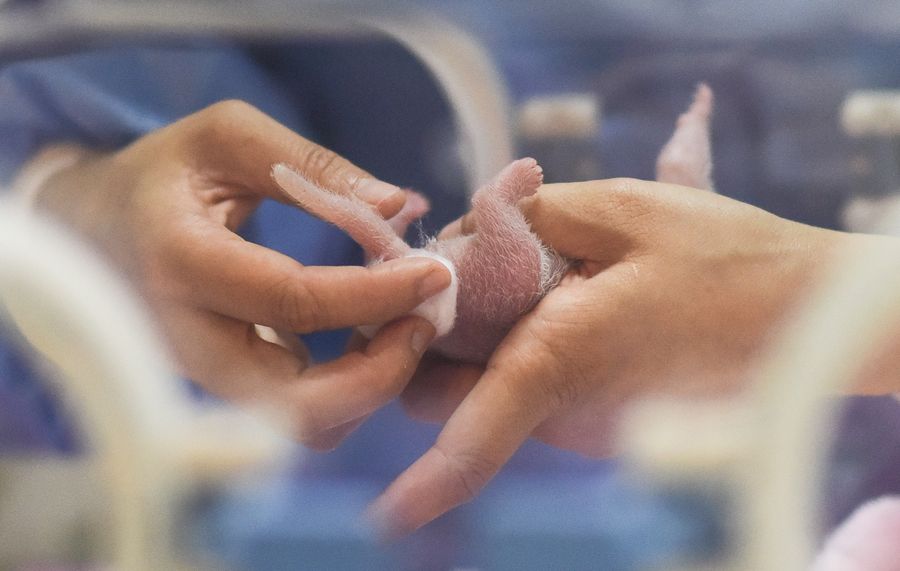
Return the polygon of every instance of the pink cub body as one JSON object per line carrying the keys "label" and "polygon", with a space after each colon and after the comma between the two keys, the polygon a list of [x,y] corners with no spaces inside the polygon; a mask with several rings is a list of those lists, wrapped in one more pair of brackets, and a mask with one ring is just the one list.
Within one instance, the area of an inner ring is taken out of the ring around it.
{"label": "pink cub body", "polygon": [[[477,191],[472,200],[478,231],[472,235],[428,241],[423,249],[444,258],[453,264],[458,282],[455,323],[451,331],[435,340],[431,349],[454,359],[483,363],[518,319],[538,302],[544,294],[558,282],[567,266],[563,259],[544,246],[531,231],[523,215],[516,205],[519,199],[534,194],[542,183],[542,171],[534,159],[521,159],[510,164],[490,183]],[[410,223],[427,213],[428,202],[418,194],[409,192],[406,207],[390,221],[383,220],[365,203],[354,197],[340,196],[317,187],[283,165],[276,165],[272,174],[281,187],[309,212],[340,227],[358,242],[375,263],[417,254],[401,237]]]}
{"label": "pink cub body", "polygon": [[[515,161],[502,170],[492,182],[479,189],[471,200],[477,229],[475,234],[428,241],[422,250],[442,257],[454,265],[458,287],[454,320],[452,330],[434,340],[431,349],[453,359],[479,363],[486,362],[496,347],[517,321],[537,304],[544,295],[558,283],[568,268],[568,262],[543,244],[532,231],[517,205],[518,200],[535,193],[542,183],[542,170],[534,159],[527,158]],[[355,197],[338,195],[318,187],[285,165],[273,166],[273,179],[305,210],[341,228],[363,247],[373,264],[418,253],[401,238],[409,225],[429,211],[425,197],[409,191],[406,205],[398,215],[386,222],[367,204]],[[711,163],[708,125],[712,106],[712,93],[707,86],[701,85],[689,110],[680,117],[674,134],[663,150],[657,162],[657,180],[711,189]]]}
{"label": "pink cub body", "polygon": [[811,571],[900,571],[900,497],[885,497],[866,504],[857,510],[829,539],[824,549],[817,558]]}
{"label": "pink cub body", "polygon": [[507,166],[493,182],[477,191],[471,202],[477,229],[474,234],[429,242],[425,248],[455,262],[460,286],[455,327],[450,334],[436,340],[433,349],[451,358],[484,363],[499,343],[521,316],[534,307],[545,294],[558,283],[568,266],[564,259],[546,247],[532,231],[516,204],[519,199],[534,194],[542,182],[542,171],[533,159],[521,159]]}

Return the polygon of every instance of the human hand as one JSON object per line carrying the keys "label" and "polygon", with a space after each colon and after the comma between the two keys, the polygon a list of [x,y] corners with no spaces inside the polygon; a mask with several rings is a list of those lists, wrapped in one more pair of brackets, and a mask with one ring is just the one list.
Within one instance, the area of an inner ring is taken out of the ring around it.
{"label": "human hand", "polygon": [[[784,220],[756,208],[708,192],[672,185],[624,179],[543,186],[535,197],[520,202],[535,231],[550,247],[576,262],[563,281],[511,330],[484,368],[429,358],[402,397],[413,417],[448,422],[433,447],[396,480],[372,506],[371,515],[389,536],[407,533],[477,495],[529,435],[554,445],[595,456],[609,454],[617,417],[626,405],[640,396],[656,393],[709,397],[740,390],[748,368],[796,300],[815,279],[819,267],[845,235]],[[472,231],[472,220],[465,218],[444,234]]]}
{"label": "human hand", "polygon": [[284,406],[296,421],[298,438],[315,448],[332,448],[369,413],[399,395],[435,332],[422,318],[402,318],[383,328],[368,344],[330,363],[310,366],[304,349],[292,335],[275,344],[270,330],[294,333],[394,321],[449,284],[450,276],[442,264],[422,258],[393,261],[370,269],[358,267],[304,267],[289,257],[243,240],[234,232],[264,198],[292,202],[269,177],[272,163],[287,163],[324,187],[343,193],[356,193],[388,217],[401,209],[406,197],[399,188],[383,183],[335,154],[309,142],[246,103],[222,102],[148,135],[116,153],[92,154],[49,179],[36,197],[36,205],[68,223],[107,254],[133,282],[155,315],[184,374],[220,396],[243,401],[263,401]]}

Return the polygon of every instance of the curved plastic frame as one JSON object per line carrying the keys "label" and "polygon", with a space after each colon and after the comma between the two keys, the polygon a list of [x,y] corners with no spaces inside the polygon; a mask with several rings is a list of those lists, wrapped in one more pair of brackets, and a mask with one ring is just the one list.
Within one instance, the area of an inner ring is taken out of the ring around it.
{"label": "curved plastic frame", "polygon": [[25,48],[35,51],[56,49],[68,39],[78,41],[85,37],[108,38],[142,36],[198,33],[205,37],[215,33],[230,37],[269,40],[288,37],[327,37],[350,38],[380,35],[389,37],[403,45],[425,65],[447,97],[457,123],[469,194],[487,182],[513,159],[514,141],[510,104],[504,83],[486,51],[475,38],[430,11],[409,6],[360,6],[314,2],[288,2],[272,1],[251,11],[245,9],[244,2],[223,0],[215,2],[170,2],[161,10],[157,2],[122,2],[118,0],[62,0],[49,8],[45,5],[30,10],[27,5],[15,9],[10,20],[4,19],[5,12],[0,8],[0,54],[5,49],[21,52]]}
{"label": "curved plastic frame", "polygon": [[816,518],[815,499],[823,488],[826,454],[831,438],[834,397],[853,380],[870,355],[900,319],[900,259],[894,250],[875,249],[836,260],[829,275],[761,362],[748,394],[734,402],[701,403],[669,400],[639,402],[626,418],[622,447],[635,469],[651,480],[688,484],[713,480],[727,483],[736,497],[733,545],[741,548],[717,568],[733,571],[795,571],[809,568],[813,557]]}
{"label": "curved plastic frame", "polygon": [[255,419],[235,413],[227,420],[195,410],[183,384],[175,375],[161,343],[141,307],[121,279],[85,247],[55,227],[18,208],[0,202],[0,300],[23,335],[61,371],[60,392],[75,413],[109,499],[111,523],[109,531],[116,535],[113,568],[127,570],[177,569],[173,545],[177,506],[181,494],[196,481],[274,460],[284,451],[282,440]]}

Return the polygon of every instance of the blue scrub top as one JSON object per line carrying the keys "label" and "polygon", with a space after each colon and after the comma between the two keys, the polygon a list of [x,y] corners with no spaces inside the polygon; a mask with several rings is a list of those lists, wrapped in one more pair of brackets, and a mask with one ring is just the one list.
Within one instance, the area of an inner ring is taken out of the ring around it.
{"label": "blue scrub top", "polygon": [[[461,214],[466,205],[464,172],[454,152],[455,138],[452,115],[442,94],[426,70],[400,46],[386,42],[243,48],[221,45],[133,46],[13,63],[0,68],[0,179],[8,181],[23,162],[45,143],[68,140],[99,149],[118,149],[144,134],[226,98],[245,100],[294,130],[339,153],[384,180],[424,192],[432,202],[432,212],[423,223],[425,233],[433,232]],[[268,534],[296,538],[282,543],[303,546],[309,524],[315,537],[326,527],[351,546],[360,509],[432,444],[440,428],[412,422],[396,404],[380,410],[333,453],[305,456],[293,476],[294,487],[275,498],[273,507],[254,499],[254,513],[278,514],[278,524],[247,519],[247,509],[215,514],[208,526],[216,552],[247,562],[245,568],[274,569]],[[24,355],[0,336],[0,448],[78,452],[77,428],[42,382],[35,381]],[[246,238],[313,265],[353,264],[362,262],[361,250],[342,232],[294,208],[266,200],[241,231]],[[483,518],[460,509],[418,536],[429,547],[404,549],[418,559],[427,553],[427,568],[447,568],[459,564],[460,537],[471,533],[471,525]],[[511,474],[598,474],[607,470],[602,464],[531,442],[511,460]],[[315,358],[324,361],[340,354],[348,336],[346,330],[303,336]],[[306,549],[284,555],[290,562],[320,551]],[[552,496],[559,495],[541,479],[535,486]],[[379,549],[365,548],[359,557],[366,559]],[[266,548],[256,556],[257,541]],[[340,542],[342,553],[352,548]],[[593,487],[592,479],[578,485]]]}
{"label": "blue scrub top", "polygon": [[[455,137],[452,113],[428,71],[403,48],[390,42],[330,42],[248,47],[197,41],[163,45],[123,46],[36,60],[12,62],[0,67],[0,180],[9,182],[19,167],[44,144],[70,140],[97,149],[117,149],[147,133],[223,99],[243,99],[306,137],[332,149],[384,180],[424,192],[432,202],[432,211],[422,225],[426,233],[433,232],[465,211],[465,174],[454,153]],[[318,456],[305,467],[319,474],[371,476],[384,483],[415,459],[433,440],[438,430],[432,426],[410,428],[410,423],[395,405],[377,415],[335,454]],[[292,207],[266,200],[241,231],[245,237],[311,265],[357,264],[362,262],[361,250],[341,231]],[[10,403],[7,419],[19,418],[21,427],[0,435],[0,440],[40,441],[54,449],[70,449],[73,441],[60,411],[34,383],[15,382],[27,365],[8,342],[0,353],[0,402]],[[527,468],[577,465],[590,470],[591,464],[565,453],[530,444],[519,457]],[[344,331],[312,334],[304,337],[316,359],[325,360],[340,355],[348,334]],[[42,422],[56,428],[41,432]],[[411,239],[421,231],[414,227]]]}

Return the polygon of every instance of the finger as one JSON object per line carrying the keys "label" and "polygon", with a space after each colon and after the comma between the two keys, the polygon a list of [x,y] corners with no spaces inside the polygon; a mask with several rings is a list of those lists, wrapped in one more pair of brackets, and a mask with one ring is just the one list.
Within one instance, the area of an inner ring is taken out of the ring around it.
{"label": "finger", "polygon": [[427,321],[414,317],[401,319],[382,328],[362,352],[348,354],[329,363],[308,368],[288,350],[257,337],[254,327],[222,316],[182,307],[173,307],[162,312],[174,342],[173,349],[186,374],[212,392],[225,398],[245,403],[271,405],[285,410],[295,423],[295,436],[315,449],[331,449],[370,414],[396,397],[408,381],[426,347],[434,337],[434,329]]}
{"label": "finger", "polygon": [[401,209],[407,198],[399,187],[381,181],[337,154],[302,137],[252,106],[241,101],[224,101],[211,106],[187,119],[192,127],[189,144],[201,167],[214,176],[274,199],[289,203],[294,203],[270,178],[271,165],[278,163],[286,163],[323,188],[343,194],[355,194],[376,207],[384,217],[394,216]]}
{"label": "finger", "polygon": [[461,233],[464,235],[468,235],[473,233],[477,230],[476,223],[476,218],[472,212],[465,214],[461,219]]}
{"label": "finger", "polygon": [[442,229],[440,231],[437,236],[438,240],[443,240],[457,237],[462,235],[461,224],[461,219],[458,219],[451,222]]}
{"label": "finger", "polygon": [[390,538],[406,535],[453,508],[474,498],[531,433],[548,415],[555,403],[542,386],[543,382],[553,379],[553,371],[547,367],[547,360],[534,359],[532,351],[500,350],[482,377],[447,423],[434,446],[393,482],[371,507],[369,514],[381,531]]}
{"label": "finger", "polygon": [[341,438],[354,429],[354,421],[362,422],[365,417],[397,397],[408,382],[426,348],[436,334],[432,325],[421,318],[412,317],[402,319],[383,327],[361,352],[349,353],[334,361],[309,368],[304,372],[302,381],[290,387],[285,397],[296,408],[298,438],[312,446],[334,447],[334,438]]}
{"label": "finger", "polygon": [[255,326],[204,310],[176,305],[157,307],[167,332],[171,347],[182,369],[182,373],[216,395],[231,400],[249,403],[272,402],[285,385],[297,380],[306,368],[306,362],[287,349],[260,337]]}
{"label": "finger", "polygon": [[245,321],[293,332],[306,332],[360,325],[380,324],[408,313],[421,303],[450,285],[451,276],[443,264],[424,258],[409,258],[394,260],[368,268],[354,266],[340,267],[303,266],[289,257],[241,239],[223,228],[207,228],[196,236],[182,236],[165,256],[172,275],[179,276],[182,286],[180,294],[196,305]]}
{"label": "finger", "polygon": [[476,230],[476,224],[475,217],[471,212],[458,219],[450,223],[442,229],[438,235],[438,239],[447,239],[465,235],[473,234]]}
{"label": "finger", "polygon": [[299,361],[305,364],[310,363],[310,355],[308,349],[295,334],[282,331],[277,331],[270,327],[256,324],[255,327],[256,334],[262,339],[280,346],[288,350],[297,357]]}
{"label": "finger", "polygon": [[538,193],[519,202],[534,232],[547,244],[566,257],[611,262],[619,259],[634,247],[641,234],[643,228],[652,223],[651,219],[663,204],[654,189],[666,185],[632,179],[611,179],[585,182],[543,185]]}
{"label": "finger", "polygon": [[460,405],[484,373],[484,366],[457,362],[438,357],[426,355],[412,379],[401,395],[401,401],[408,415],[415,420],[425,422],[444,423]]}

